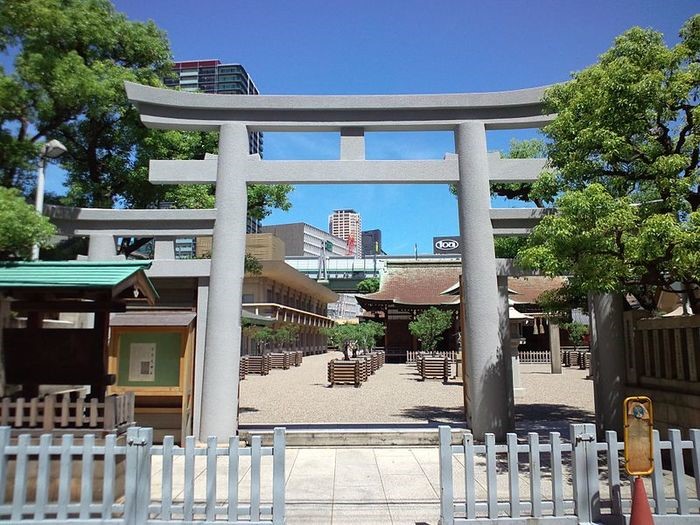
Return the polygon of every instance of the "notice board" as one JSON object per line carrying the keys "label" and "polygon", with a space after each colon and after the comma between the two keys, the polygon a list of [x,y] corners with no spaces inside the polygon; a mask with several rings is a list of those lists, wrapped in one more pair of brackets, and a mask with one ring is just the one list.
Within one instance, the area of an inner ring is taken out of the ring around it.
{"label": "notice board", "polygon": [[180,387],[180,363],[183,347],[183,333],[175,332],[123,332],[119,334],[117,386],[166,387]]}

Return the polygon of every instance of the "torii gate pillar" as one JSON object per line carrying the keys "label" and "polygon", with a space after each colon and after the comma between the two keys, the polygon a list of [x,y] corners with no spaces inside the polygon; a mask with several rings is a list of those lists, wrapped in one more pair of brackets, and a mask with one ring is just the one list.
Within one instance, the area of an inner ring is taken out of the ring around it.
{"label": "torii gate pillar", "polygon": [[207,316],[202,389],[200,440],[205,441],[208,436],[216,436],[220,442],[237,434],[238,395],[241,337],[241,304],[244,268],[247,190],[244,173],[236,173],[236,162],[242,158],[247,158],[249,152],[247,127],[237,123],[225,123],[220,126],[219,149],[216,186],[216,219],[214,227]]}
{"label": "torii gate pillar", "polygon": [[495,433],[498,438],[504,438],[506,433],[513,428],[512,409],[513,400],[508,391],[509,384],[504,354],[499,327],[499,297],[493,235],[489,211],[490,203],[489,170],[484,123],[477,121],[468,121],[456,125],[455,144],[459,160],[459,179],[458,183],[459,219],[462,254],[463,291],[462,295],[464,316],[460,320],[468,364],[464,367],[465,410],[468,422],[476,439],[483,439],[485,432]]}

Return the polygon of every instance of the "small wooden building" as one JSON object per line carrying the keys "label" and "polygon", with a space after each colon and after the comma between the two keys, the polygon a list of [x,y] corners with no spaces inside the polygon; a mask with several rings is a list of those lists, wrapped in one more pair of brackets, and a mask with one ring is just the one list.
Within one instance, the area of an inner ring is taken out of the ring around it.
{"label": "small wooden building", "polygon": [[185,436],[192,434],[193,400],[193,371],[195,340],[195,311],[180,311],[136,310],[123,313],[116,313],[111,316],[111,335],[109,349],[109,372],[117,378],[108,391],[114,394],[133,393],[135,397],[135,417],[140,425],[153,427],[156,441],[160,441],[164,435],[178,435],[183,443]]}
{"label": "small wooden building", "polygon": [[385,349],[387,362],[399,363],[407,361],[407,352],[414,352],[420,349],[420,342],[409,332],[408,325],[419,314],[432,306],[454,312],[452,327],[446,333],[442,343],[442,350],[454,351],[458,349],[457,335],[459,331],[458,319],[459,305],[459,296],[449,295],[442,293],[457,282],[461,273],[461,264],[457,261],[433,261],[419,260],[415,261],[388,262],[384,273],[381,278],[380,289],[375,293],[356,296],[358,302],[368,314],[367,318],[385,323]]}
{"label": "small wooden building", "polygon": [[[32,262],[0,262],[0,302],[2,306],[0,320],[0,353],[3,359],[5,382],[0,388],[11,395],[3,400],[1,419],[3,424],[11,423],[18,428],[26,427],[63,430],[76,429],[107,432],[121,430],[133,421],[133,412],[126,414],[131,405],[127,398],[105,402],[106,387],[115,379],[109,374],[107,344],[110,312],[125,311],[127,304],[142,303],[153,304],[158,295],[143,271],[150,267],[150,261],[123,262],[61,261],[55,262],[36,261]],[[63,313],[80,313],[93,316],[87,328],[65,328],[47,328]],[[11,316],[27,318],[22,327],[8,327]],[[57,391],[67,392],[71,395],[58,400],[51,397]],[[114,417],[114,405],[119,407],[120,417]],[[82,398],[86,391],[84,384],[89,386],[88,400]]]}

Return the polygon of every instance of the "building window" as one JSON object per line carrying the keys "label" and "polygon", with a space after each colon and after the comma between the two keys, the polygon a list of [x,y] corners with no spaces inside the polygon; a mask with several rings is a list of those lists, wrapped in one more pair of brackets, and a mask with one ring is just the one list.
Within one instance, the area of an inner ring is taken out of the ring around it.
{"label": "building window", "polygon": [[243,294],[242,298],[242,302],[245,303],[253,303],[255,302],[254,298],[254,294]]}

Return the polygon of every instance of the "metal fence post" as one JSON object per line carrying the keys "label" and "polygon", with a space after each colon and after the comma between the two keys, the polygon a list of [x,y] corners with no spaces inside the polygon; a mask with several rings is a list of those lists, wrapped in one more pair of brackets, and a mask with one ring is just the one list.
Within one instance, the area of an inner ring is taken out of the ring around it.
{"label": "metal fence post", "polygon": [[285,521],[285,479],[286,475],[285,470],[285,429],[278,427],[274,429],[273,444],[273,510],[272,515],[274,525],[283,525]]}
{"label": "metal fence post", "polygon": [[141,525],[147,522],[150,502],[151,476],[151,451],[153,432],[152,428],[131,427],[127,429],[127,445],[125,473],[125,509],[124,516],[126,524]]}
{"label": "metal fence post", "polygon": [[439,434],[439,454],[440,476],[440,525],[453,525],[454,521],[454,505],[453,482],[452,454],[451,433],[450,426],[438,426]]}
{"label": "metal fence post", "polygon": [[594,424],[571,424],[570,429],[570,438],[572,445],[573,490],[575,503],[575,511],[580,524],[592,524],[600,519],[600,503],[598,469],[597,447],[596,428]]}

